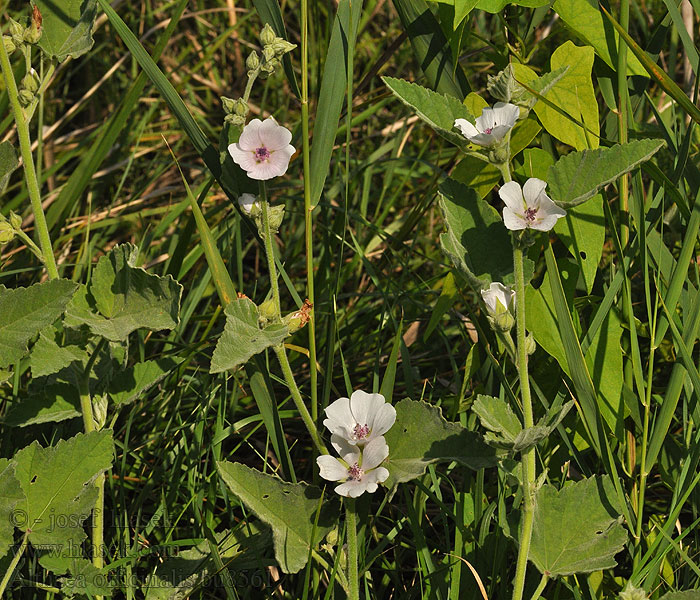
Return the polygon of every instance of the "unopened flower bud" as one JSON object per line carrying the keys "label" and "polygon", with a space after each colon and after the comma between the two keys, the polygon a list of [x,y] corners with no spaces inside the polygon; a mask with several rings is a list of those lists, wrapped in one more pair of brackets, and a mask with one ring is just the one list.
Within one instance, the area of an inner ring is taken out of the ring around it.
{"label": "unopened flower bud", "polygon": [[620,592],[619,597],[620,600],[647,600],[648,597],[644,589],[640,588],[636,588],[631,582],[628,582],[624,590]]}
{"label": "unopened flower bud", "polygon": [[235,114],[229,114],[224,117],[224,122],[235,126],[242,127],[245,125],[245,118]]}
{"label": "unopened flower bud", "polygon": [[536,343],[532,334],[533,333],[528,333],[525,339],[525,349],[528,355],[534,354],[536,347]]}
{"label": "unopened flower bud", "polygon": [[20,89],[18,95],[20,102],[24,107],[30,104],[34,98],[34,93],[26,89]]}
{"label": "unopened flower bud", "polygon": [[222,96],[221,99],[223,109],[226,114],[230,114],[234,112],[235,100],[224,96]]}
{"label": "unopened flower bud", "polygon": [[509,158],[509,153],[507,148],[501,145],[489,152],[488,157],[490,162],[497,165],[506,163]]}
{"label": "unopened flower bud", "polygon": [[11,18],[10,19],[9,31],[14,43],[18,46],[24,42],[24,35],[25,27],[18,22]]}
{"label": "unopened flower bud", "polygon": [[513,316],[510,312],[506,311],[499,314],[490,317],[489,320],[494,328],[502,332],[506,333],[510,331],[515,324],[515,320]]}
{"label": "unopened flower bud", "polygon": [[37,92],[41,83],[37,71],[32,67],[29,72],[25,75],[21,81],[21,87],[27,90],[33,94]]}
{"label": "unopened flower bud", "polygon": [[285,209],[283,205],[278,205],[276,206],[269,206],[267,211],[270,228],[272,232],[276,233],[278,232],[284,217],[284,213]]}
{"label": "unopened flower bud", "polygon": [[93,417],[95,427],[98,431],[102,429],[106,423],[108,402],[106,395],[97,395],[92,399]]}
{"label": "unopened flower bud", "polygon": [[282,38],[277,38],[272,45],[273,50],[274,49],[276,56],[280,57],[296,48],[296,44],[291,43],[287,41]]}
{"label": "unopened flower bud", "polygon": [[263,57],[265,62],[268,63],[276,58],[276,54],[274,49],[273,47],[268,45],[263,48]]}
{"label": "unopened flower bud", "polygon": [[260,317],[264,318],[268,320],[273,319],[276,315],[276,310],[274,300],[270,298],[259,305],[258,309]]}
{"label": "unopened flower bud", "polygon": [[260,213],[257,198],[254,194],[247,193],[243,193],[237,200],[238,204],[241,209],[241,211],[250,216],[256,216],[252,214],[255,209],[255,213]]}
{"label": "unopened flower bud", "polygon": [[241,117],[246,117],[250,109],[248,104],[243,98],[239,98],[235,100],[233,108],[233,112],[237,115]]}
{"label": "unopened flower bud", "polygon": [[30,26],[26,29],[23,36],[25,41],[31,44],[36,44],[40,40],[42,33],[42,29],[43,19],[38,6],[34,5],[33,8]]}
{"label": "unopened flower bud", "polygon": [[16,230],[20,230],[22,225],[22,220],[21,216],[17,214],[13,211],[10,212],[10,217],[9,221],[12,227]]}
{"label": "unopened flower bud", "polygon": [[304,327],[311,319],[311,313],[313,306],[307,298],[299,310],[284,317],[283,321],[287,326],[290,333],[293,333]]}
{"label": "unopened flower bud", "polygon": [[260,40],[264,47],[271,44],[276,40],[276,35],[274,31],[270,25],[266,23],[262,30],[260,34]]}
{"label": "unopened flower bud", "polygon": [[11,224],[6,221],[2,221],[0,224],[0,245],[8,243],[13,239],[15,235],[15,231]]}
{"label": "unopened flower bud", "polygon": [[16,46],[11,36],[3,35],[2,38],[3,44],[8,55],[10,55],[16,50]]}
{"label": "unopened flower bud", "polygon": [[246,60],[246,66],[249,71],[254,71],[258,69],[260,65],[260,60],[258,54],[253,50]]}
{"label": "unopened flower bud", "polygon": [[338,542],[340,538],[339,532],[337,527],[333,527],[326,536],[326,542],[333,547],[337,546]]}

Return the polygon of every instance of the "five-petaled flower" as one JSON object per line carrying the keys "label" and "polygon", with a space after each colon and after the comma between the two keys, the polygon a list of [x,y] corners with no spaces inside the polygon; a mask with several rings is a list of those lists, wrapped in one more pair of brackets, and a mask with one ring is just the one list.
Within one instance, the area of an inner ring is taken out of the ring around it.
{"label": "five-petaled flower", "polygon": [[456,119],[454,124],[470,142],[485,147],[489,147],[494,145],[505,137],[515,124],[519,116],[519,108],[514,104],[499,102],[492,107],[484,108],[481,115],[475,120],[475,125],[464,119]]}
{"label": "five-petaled flower", "polygon": [[392,405],[385,402],[385,398],[380,394],[369,394],[358,389],[349,398],[340,398],[327,407],[325,411],[327,418],[323,423],[332,433],[343,438],[351,445],[360,445],[367,444],[387,432],[395,422],[396,412]]}
{"label": "five-petaled flower", "polygon": [[366,492],[372,493],[376,491],[379,483],[383,483],[389,477],[389,471],[380,465],[387,457],[389,453],[388,445],[382,436],[375,437],[361,449],[356,445],[351,444],[341,436],[334,434],[331,439],[332,444],[341,458],[339,459],[329,455],[320,455],[316,460],[320,470],[320,476],[330,481],[342,482],[334,488],[337,493],[343,496],[355,498]]}
{"label": "five-petaled flower", "polygon": [[228,150],[235,162],[247,172],[249,178],[259,180],[267,180],[285,173],[295,149],[290,143],[292,136],[290,131],[276,122],[274,118],[270,117],[262,121],[255,119],[251,120],[243,129],[238,142],[228,146]]}
{"label": "five-petaled flower", "polygon": [[511,230],[535,229],[541,231],[549,231],[554,227],[558,219],[566,216],[566,211],[555,204],[545,193],[546,182],[537,178],[529,178],[522,188],[516,181],[509,182],[500,187],[499,194],[505,205],[503,212],[504,225]]}
{"label": "five-petaled flower", "polygon": [[509,287],[499,282],[492,282],[488,289],[481,289],[481,294],[484,301],[490,314],[496,316],[509,311],[511,303],[515,306],[515,292]]}

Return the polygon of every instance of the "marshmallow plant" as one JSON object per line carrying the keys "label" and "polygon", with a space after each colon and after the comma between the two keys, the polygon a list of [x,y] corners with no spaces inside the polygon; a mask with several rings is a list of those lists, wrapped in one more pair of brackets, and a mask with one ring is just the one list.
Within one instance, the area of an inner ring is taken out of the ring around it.
{"label": "marshmallow plant", "polygon": [[502,141],[510,132],[518,120],[520,110],[518,106],[508,103],[498,102],[492,107],[485,107],[481,115],[477,117],[474,124],[463,118],[456,119],[454,125],[469,142],[484,147],[491,147]]}

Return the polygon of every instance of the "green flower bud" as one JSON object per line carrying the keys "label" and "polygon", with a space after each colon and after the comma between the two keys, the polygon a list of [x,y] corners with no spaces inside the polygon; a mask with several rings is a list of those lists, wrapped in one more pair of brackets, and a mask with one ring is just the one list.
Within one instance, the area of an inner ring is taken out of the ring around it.
{"label": "green flower bud", "polygon": [[488,319],[492,327],[493,328],[504,333],[508,333],[512,328],[515,324],[515,320],[512,314],[508,311],[504,311],[496,315],[490,316]]}
{"label": "green flower bud", "polygon": [[15,235],[15,231],[11,224],[6,221],[2,221],[0,224],[0,245],[8,243],[14,239]]}
{"label": "green flower bud", "polygon": [[40,80],[38,74],[35,69],[32,68],[23,78],[20,83],[21,88],[25,89],[33,94],[37,92],[40,86]]}
{"label": "green flower bud", "polygon": [[2,38],[3,44],[8,55],[10,55],[16,50],[16,46],[11,36],[3,35]]}
{"label": "green flower bud", "polygon": [[270,25],[266,23],[262,30],[260,34],[260,40],[264,47],[271,44],[276,40],[276,35],[274,31]]}
{"label": "green flower bud", "polygon": [[307,298],[304,302],[302,307],[297,311],[283,317],[283,321],[287,326],[290,333],[294,333],[305,326],[310,321],[313,305]]}
{"label": "green flower bud", "polygon": [[13,211],[11,211],[10,214],[10,219],[9,221],[12,227],[16,230],[20,230],[22,225],[22,220],[21,216],[17,214]]}
{"label": "green flower bud", "polygon": [[106,423],[108,403],[106,395],[97,395],[92,399],[93,417],[95,427],[98,431],[102,429]]}
{"label": "green flower bud", "polygon": [[245,125],[245,118],[235,114],[229,114],[224,117],[224,122],[236,126],[241,127]]}
{"label": "green flower bud", "polygon": [[326,541],[330,546],[334,547],[338,544],[340,537],[339,532],[337,527],[332,528],[326,536]]}
{"label": "green flower bud", "polygon": [[11,18],[10,19],[10,24],[9,29],[12,39],[17,46],[21,45],[24,41],[24,35],[25,27],[18,22]]}
{"label": "green flower bud", "polygon": [[237,115],[241,117],[246,117],[250,109],[248,103],[242,98],[237,98],[234,103],[233,112]]}
{"label": "green flower bud", "polygon": [[260,60],[258,54],[253,50],[246,60],[246,66],[249,71],[254,71],[258,69],[260,65]]}
{"label": "green flower bud", "polygon": [[226,114],[230,114],[234,112],[235,100],[227,97],[222,96],[221,99],[223,109]]}
{"label": "green flower bud", "polygon": [[275,318],[276,312],[274,300],[270,298],[259,305],[258,310],[261,317],[268,320]]}
{"label": "green flower bud", "polygon": [[507,162],[509,158],[509,153],[508,149],[502,145],[500,145],[489,152],[488,158],[491,163],[495,165],[499,165],[503,164]]}
{"label": "green flower bud", "polygon": [[36,44],[40,39],[42,35],[42,31],[41,27],[37,27],[33,22],[32,25],[25,29],[23,37],[24,41],[30,44]]}
{"label": "green flower bud", "polygon": [[285,209],[283,205],[276,206],[268,206],[268,217],[271,231],[275,233],[278,232],[284,217],[284,213]]}
{"label": "green flower bud", "polygon": [[295,49],[297,45],[289,42],[281,38],[277,38],[272,45],[276,55],[280,57],[289,52]]}
{"label": "green flower bud", "polygon": [[34,93],[28,90],[24,89],[20,89],[18,94],[20,102],[24,107],[30,104],[34,98]]}
{"label": "green flower bud", "polygon": [[263,57],[265,62],[268,63],[272,61],[276,58],[276,55],[275,51],[273,47],[268,45],[263,48]]}
{"label": "green flower bud", "polygon": [[536,347],[536,343],[532,334],[533,333],[528,333],[525,339],[525,348],[528,355],[534,354]]}
{"label": "green flower bud", "polygon": [[644,590],[640,588],[636,588],[632,583],[628,582],[625,588],[619,595],[619,600],[647,600],[648,596]]}

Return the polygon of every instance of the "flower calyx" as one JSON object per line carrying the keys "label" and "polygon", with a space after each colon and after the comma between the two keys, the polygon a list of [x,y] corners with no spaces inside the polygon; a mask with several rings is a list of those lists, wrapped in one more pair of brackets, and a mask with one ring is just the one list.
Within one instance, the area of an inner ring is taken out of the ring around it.
{"label": "flower calyx", "polygon": [[494,330],[506,333],[510,331],[515,324],[515,320],[510,308],[515,306],[515,292],[509,287],[499,282],[492,282],[488,288],[480,290],[482,297],[487,309],[489,323]]}
{"label": "flower calyx", "polygon": [[283,317],[283,322],[286,324],[290,334],[294,333],[308,324],[312,317],[313,304],[308,299],[305,299],[301,308],[297,311]]}

